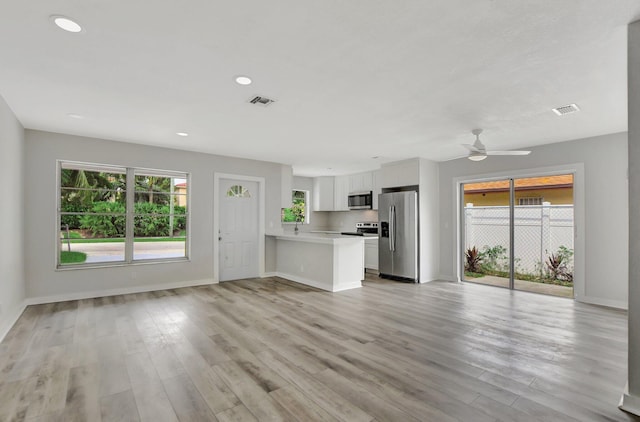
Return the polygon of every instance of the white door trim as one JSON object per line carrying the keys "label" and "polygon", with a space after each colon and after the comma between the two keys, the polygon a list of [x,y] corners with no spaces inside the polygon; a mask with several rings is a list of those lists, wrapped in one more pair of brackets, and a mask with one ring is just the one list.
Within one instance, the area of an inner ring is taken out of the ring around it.
{"label": "white door trim", "polygon": [[258,213],[258,265],[259,277],[265,277],[265,177],[258,177],[214,172],[213,203],[214,201],[213,212],[213,277],[214,283],[219,283],[220,277],[219,254],[219,241],[218,241],[220,225],[219,219],[220,205],[219,201],[220,179],[228,179],[250,181],[258,183],[259,194]]}
{"label": "white door trim", "polygon": [[584,163],[572,163],[563,165],[514,170],[459,177],[453,179],[454,199],[454,216],[452,221],[456,221],[455,238],[453,244],[455,249],[452,253],[455,258],[453,263],[454,267],[452,273],[456,275],[456,281],[462,281],[461,266],[462,255],[461,246],[461,210],[460,185],[464,183],[488,181],[497,179],[531,177],[565,174],[574,174],[574,180],[573,184],[574,194],[574,299],[583,302],[591,302],[586,293],[586,280],[585,267],[586,257],[585,234],[586,230],[585,223],[585,186]]}

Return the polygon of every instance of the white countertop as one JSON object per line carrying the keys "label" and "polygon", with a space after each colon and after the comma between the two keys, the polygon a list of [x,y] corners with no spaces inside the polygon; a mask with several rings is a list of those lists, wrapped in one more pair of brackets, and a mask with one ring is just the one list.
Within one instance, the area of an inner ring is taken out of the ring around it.
{"label": "white countertop", "polygon": [[366,236],[368,237],[360,236],[341,235],[337,232],[299,232],[299,234],[287,233],[282,232],[280,233],[268,233],[265,235],[275,237],[278,239],[314,243],[334,244],[339,243],[352,243],[361,242],[366,239],[376,239],[377,237]]}

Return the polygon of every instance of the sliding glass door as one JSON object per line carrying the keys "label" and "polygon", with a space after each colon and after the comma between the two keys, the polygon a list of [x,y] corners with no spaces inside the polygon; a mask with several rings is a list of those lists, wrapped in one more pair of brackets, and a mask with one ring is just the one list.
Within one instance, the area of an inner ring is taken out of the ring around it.
{"label": "sliding glass door", "polygon": [[573,263],[574,239],[573,174],[506,179],[480,182],[464,183],[461,188],[462,212],[462,234],[463,280],[478,283],[558,296],[573,297]]}
{"label": "sliding glass door", "polygon": [[504,179],[485,182],[465,183],[462,189],[463,218],[464,272],[463,280],[503,287],[511,288],[510,263],[511,239],[510,220],[511,194],[511,180]]}

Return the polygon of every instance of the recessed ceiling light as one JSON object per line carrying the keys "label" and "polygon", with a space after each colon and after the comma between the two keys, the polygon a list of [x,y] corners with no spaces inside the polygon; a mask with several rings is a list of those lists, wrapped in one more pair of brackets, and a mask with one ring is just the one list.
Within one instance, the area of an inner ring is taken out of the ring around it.
{"label": "recessed ceiling light", "polygon": [[182,137],[186,137],[190,135],[189,134],[185,132],[176,132],[177,135]]}
{"label": "recessed ceiling light", "polygon": [[247,76],[241,75],[235,78],[236,83],[240,84],[241,85],[249,85],[252,83],[252,79]]}
{"label": "recessed ceiling light", "polygon": [[82,27],[76,22],[67,17],[63,16],[51,16],[51,18],[56,25],[60,28],[68,32],[77,33],[82,31]]}
{"label": "recessed ceiling light", "polygon": [[86,118],[82,115],[74,113],[68,113],[67,116],[74,119],[83,119]]}

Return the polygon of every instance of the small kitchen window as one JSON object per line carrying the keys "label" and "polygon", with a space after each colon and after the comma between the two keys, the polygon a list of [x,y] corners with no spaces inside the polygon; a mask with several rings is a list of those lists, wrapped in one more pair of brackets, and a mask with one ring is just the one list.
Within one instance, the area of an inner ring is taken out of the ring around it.
{"label": "small kitchen window", "polygon": [[283,208],[281,220],[284,223],[300,223],[309,224],[309,203],[308,199],[309,195],[309,191],[293,189],[292,194],[292,208]]}

